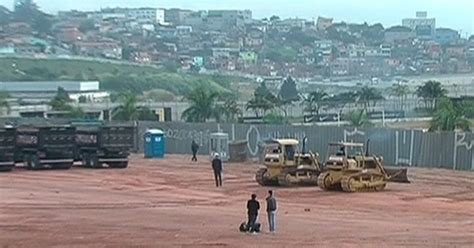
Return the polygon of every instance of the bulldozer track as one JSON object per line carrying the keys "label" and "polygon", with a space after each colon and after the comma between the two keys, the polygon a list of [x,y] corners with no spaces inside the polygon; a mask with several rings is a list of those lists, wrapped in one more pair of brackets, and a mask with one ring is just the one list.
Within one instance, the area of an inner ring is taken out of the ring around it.
{"label": "bulldozer track", "polygon": [[318,176],[317,183],[318,185],[321,189],[326,191],[331,189],[332,188],[328,185],[326,185],[326,177],[327,177],[331,174],[327,172],[323,172]]}
{"label": "bulldozer track", "polygon": [[278,182],[279,186],[284,187],[288,187],[292,186],[291,182],[288,179],[289,172],[285,171],[281,173],[278,177]]}
{"label": "bulldozer track", "polygon": [[[385,183],[377,186],[367,186],[357,187],[355,183],[353,182],[361,175],[345,175],[341,180],[341,187],[344,192],[350,192],[348,193],[357,192],[369,192],[380,191],[384,189],[386,185]],[[374,177],[375,178],[378,178],[383,181],[384,179],[381,177],[377,175],[372,175],[371,178],[371,183],[375,181]]]}
{"label": "bulldozer track", "polygon": [[264,186],[279,186],[278,182],[273,180],[269,180],[265,178],[265,174],[267,171],[267,169],[265,168],[260,168],[257,172],[255,176],[255,179],[259,185]]}
{"label": "bulldozer track", "polygon": [[[308,169],[306,168],[302,169],[292,168],[294,169],[289,169],[285,170],[279,175],[278,180],[278,184],[283,187],[308,186],[317,186],[318,184],[318,180],[319,172],[318,170]],[[295,177],[297,173],[301,173],[301,172],[312,175],[311,176],[311,181],[302,181],[294,183],[290,182],[288,176],[292,176]]]}
{"label": "bulldozer track", "polygon": [[264,175],[267,170],[263,168],[262,168],[258,170],[256,174],[255,178],[258,184],[260,184],[262,186],[266,186],[264,180]]}

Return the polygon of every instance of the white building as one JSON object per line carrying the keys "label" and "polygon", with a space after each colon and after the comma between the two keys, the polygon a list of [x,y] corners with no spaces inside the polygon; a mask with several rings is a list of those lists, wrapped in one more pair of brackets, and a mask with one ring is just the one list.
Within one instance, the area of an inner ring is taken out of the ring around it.
{"label": "white building", "polygon": [[100,91],[100,82],[96,81],[33,81],[17,82],[13,81],[5,82],[0,82],[0,91],[8,93],[10,97],[29,103],[34,103],[49,102],[56,94],[59,87],[61,87],[68,92],[71,100],[79,101],[79,97],[84,96],[89,102],[100,102],[109,98],[109,93]]}
{"label": "white building", "polygon": [[166,24],[165,19],[165,9],[159,8],[114,8],[110,9],[103,9],[101,12],[89,14],[87,18],[102,19],[114,18],[117,19],[123,19],[123,18],[135,21],[141,24]]}
{"label": "white building", "polygon": [[127,17],[131,19],[135,20],[141,23],[152,23],[165,24],[165,9],[159,8],[139,8],[137,9],[127,9],[126,12]]}
{"label": "white building", "polygon": [[246,24],[250,24],[252,21],[252,12],[249,10],[209,10],[205,16],[206,24],[207,28],[211,30],[226,31],[234,27],[242,27]]}
{"label": "white building", "polygon": [[431,30],[431,34],[435,34],[436,24],[436,19],[434,18],[428,18],[427,12],[421,11],[423,12],[417,12],[416,14],[416,18],[406,18],[402,20],[402,25],[416,31],[416,30],[427,27]]}

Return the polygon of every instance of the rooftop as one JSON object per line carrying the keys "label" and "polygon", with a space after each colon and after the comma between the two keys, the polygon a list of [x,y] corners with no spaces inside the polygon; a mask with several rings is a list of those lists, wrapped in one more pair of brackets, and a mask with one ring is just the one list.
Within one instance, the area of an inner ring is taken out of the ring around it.
{"label": "rooftop", "polygon": [[353,147],[363,147],[364,145],[363,143],[359,143],[343,142],[333,142],[329,143],[329,146],[336,146]]}
{"label": "rooftop", "polygon": [[0,91],[11,92],[56,92],[59,87],[63,88],[69,92],[82,92],[99,91],[99,87],[100,83],[97,81],[6,81],[0,81]]}

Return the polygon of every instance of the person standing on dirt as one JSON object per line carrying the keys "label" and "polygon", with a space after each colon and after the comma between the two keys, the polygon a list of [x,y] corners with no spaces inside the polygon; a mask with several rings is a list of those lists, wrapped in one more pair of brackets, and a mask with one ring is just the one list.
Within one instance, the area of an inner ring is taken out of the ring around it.
{"label": "person standing on dirt", "polygon": [[275,232],[276,221],[276,217],[277,203],[272,190],[269,190],[268,192],[269,194],[267,198],[266,197],[267,209],[268,221],[269,227],[269,231],[273,233]]}
{"label": "person standing on dirt", "polygon": [[192,159],[193,162],[197,162],[197,158],[196,155],[198,151],[199,147],[199,145],[194,141],[196,140],[192,140],[192,143],[191,148],[193,156]]}
{"label": "person standing on dirt", "polygon": [[253,231],[255,225],[257,220],[258,214],[259,208],[260,210],[260,205],[258,201],[256,200],[257,196],[256,194],[253,194],[252,193],[250,201],[249,199],[247,203],[248,217],[248,224],[247,224],[249,231]]}
{"label": "person standing on dirt", "polygon": [[222,187],[222,160],[220,159],[218,154],[217,153],[214,155],[214,159],[212,161],[212,167],[213,169],[216,186],[217,187]]}

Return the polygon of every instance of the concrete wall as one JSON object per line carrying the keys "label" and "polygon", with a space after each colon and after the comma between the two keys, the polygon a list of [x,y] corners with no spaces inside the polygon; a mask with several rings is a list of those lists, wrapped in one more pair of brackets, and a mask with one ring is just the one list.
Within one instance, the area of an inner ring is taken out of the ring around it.
{"label": "concrete wall", "polygon": [[143,134],[149,128],[158,128],[164,131],[167,139],[166,149],[168,153],[189,154],[192,138],[202,146],[199,152],[203,154],[209,154],[209,140],[210,134],[219,130],[228,133],[231,140],[248,140],[248,154],[252,157],[258,157],[261,150],[260,146],[265,139],[274,138],[296,138],[300,140],[307,136],[309,149],[320,154],[322,159],[326,158],[327,143],[334,141],[344,141],[365,142],[370,139],[370,151],[375,154],[382,155],[387,165],[402,165],[462,170],[474,170],[474,133],[451,132],[431,133],[415,130],[377,129],[363,129],[339,127],[268,125],[227,124],[205,123],[196,124],[182,123],[170,123],[140,122],[138,126],[138,150],[143,151]]}

